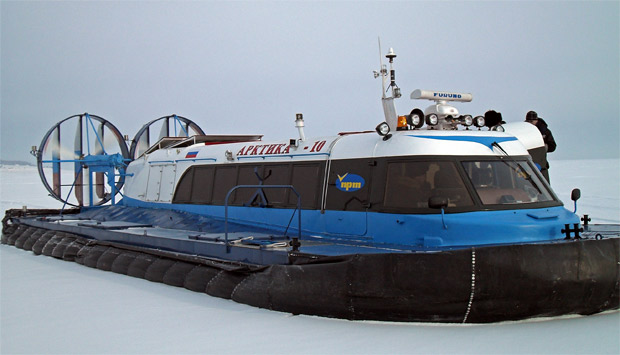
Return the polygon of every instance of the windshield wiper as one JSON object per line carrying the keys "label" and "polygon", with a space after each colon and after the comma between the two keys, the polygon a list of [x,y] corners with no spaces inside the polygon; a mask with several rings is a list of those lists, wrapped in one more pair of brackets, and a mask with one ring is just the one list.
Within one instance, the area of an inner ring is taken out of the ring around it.
{"label": "windshield wiper", "polygon": [[533,180],[530,174],[523,168],[518,161],[517,161],[504,150],[497,142],[492,142],[492,146],[496,147],[508,158],[519,167],[520,171],[516,171],[518,170],[512,166],[507,162],[501,158],[500,160],[505,164],[512,170],[519,175],[521,174],[538,192],[540,195],[544,195],[542,191]]}

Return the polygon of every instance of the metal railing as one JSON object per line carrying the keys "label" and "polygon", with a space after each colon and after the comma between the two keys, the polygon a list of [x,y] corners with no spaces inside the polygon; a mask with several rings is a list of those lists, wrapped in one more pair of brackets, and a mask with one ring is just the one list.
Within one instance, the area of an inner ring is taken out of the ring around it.
{"label": "metal railing", "polygon": [[[284,188],[292,190],[296,194],[297,198],[297,206],[292,215],[291,216],[291,220],[297,210],[298,214],[298,237],[301,241],[301,196],[292,185],[237,185],[230,189],[227,194],[225,200],[225,239],[226,249],[227,253],[230,252],[230,246],[228,236],[228,213],[229,199],[232,193],[238,189],[249,188],[254,188],[260,190],[267,188],[278,188],[282,189]],[[290,220],[289,222],[289,226],[287,226],[287,231],[290,224]]]}

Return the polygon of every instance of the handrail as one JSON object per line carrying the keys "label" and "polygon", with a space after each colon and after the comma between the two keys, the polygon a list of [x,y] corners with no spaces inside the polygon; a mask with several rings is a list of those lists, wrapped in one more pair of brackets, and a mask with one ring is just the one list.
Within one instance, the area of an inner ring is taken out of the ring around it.
{"label": "handrail", "polygon": [[293,214],[294,215],[296,210],[298,213],[298,238],[301,239],[301,196],[292,185],[237,185],[230,189],[227,194],[225,200],[225,236],[226,252],[229,253],[230,251],[230,245],[228,239],[228,204],[230,196],[235,190],[243,188],[255,188],[259,189],[268,188],[286,188],[292,190],[297,196],[297,206]]}

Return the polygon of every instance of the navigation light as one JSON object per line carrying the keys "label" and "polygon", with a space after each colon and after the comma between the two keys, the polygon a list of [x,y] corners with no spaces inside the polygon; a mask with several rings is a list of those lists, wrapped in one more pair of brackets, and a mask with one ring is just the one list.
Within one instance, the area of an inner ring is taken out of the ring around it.
{"label": "navigation light", "polygon": [[476,116],[474,119],[474,125],[479,128],[480,128],[485,126],[485,118],[482,116]]}
{"label": "navigation light", "polygon": [[385,122],[383,122],[376,126],[376,130],[379,135],[383,137],[383,140],[386,140],[390,138],[391,136],[390,132],[390,128],[388,124]]}
{"label": "navigation light", "polygon": [[417,108],[414,108],[407,117],[407,123],[411,126],[415,127],[416,128],[420,128],[423,126],[424,122],[424,115],[423,111]]}
{"label": "navigation light", "polygon": [[399,116],[398,119],[397,126],[397,130],[408,130],[408,126],[407,117],[405,116]]}
{"label": "navigation light", "polygon": [[471,115],[464,115],[459,117],[461,124],[467,127],[471,126],[473,123],[473,119]]}
{"label": "navigation light", "polygon": [[438,123],[438,115],[434,113],[432,113],[426,116],[426,124],[433,126],[437,125]]}

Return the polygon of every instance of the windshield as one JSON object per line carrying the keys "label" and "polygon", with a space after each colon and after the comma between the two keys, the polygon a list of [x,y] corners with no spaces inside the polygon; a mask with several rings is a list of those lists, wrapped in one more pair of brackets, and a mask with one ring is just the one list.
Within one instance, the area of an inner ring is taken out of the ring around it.
{"label": "windshield", "polygon": [[389,208],[428,208],[428,201],[431,196],[440,196],[448,199],[448,207],[469,207],[474,205],[454,162],[450,161],[397,161],[388,163],[387,172],[387,179],[385,187],[385,206]]}
{"label": "windshield", "polygon": [[527,161],[476,161],[462,162],[463,166],[471,181],[479,198],[484,205],[496,205],[530,203],[553,201],[553,197],[539,177]]}

